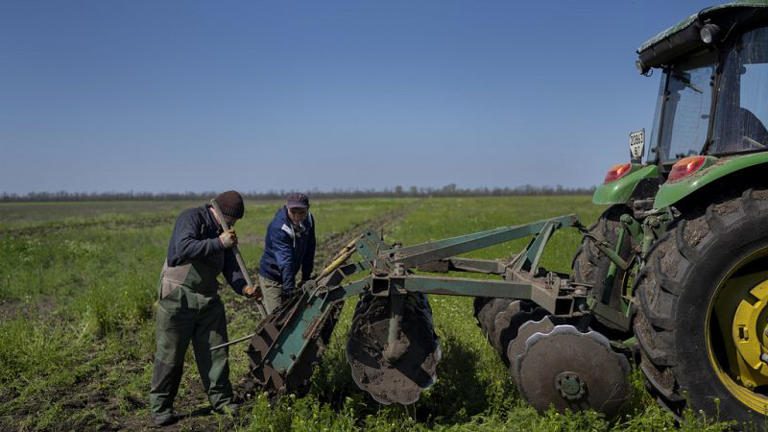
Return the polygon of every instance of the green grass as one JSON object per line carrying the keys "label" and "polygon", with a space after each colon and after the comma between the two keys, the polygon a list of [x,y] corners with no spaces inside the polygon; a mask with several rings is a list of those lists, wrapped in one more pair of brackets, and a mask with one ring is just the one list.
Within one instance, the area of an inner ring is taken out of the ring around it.
{"label": "green grass", "polygon": [[[0,430],[90,430],[102,428],[142,429],[148,427],[147,397],[155,343],[152,305],[156,295],[156,285],[174,219],[181,209],[201,203],[167,202],[102,202],[90,203],[0,204],[0,365]],[[380,406],[354,385],[343,353],[354,301],[347,302],[328,349],[313,378],[310,395],[300,399],[286,397],[272,406],[261,396],[250,405],[251,414],[239,420],[239,431],[409,431],[413,430],[470,431],[546,431],[673,430],[673,418],[659,408],[643,390],[639,374],[634,374],[635,395],[625,417],[610,423],[594,412],[561,415],[553,411],[541,415],[521,401],[500,359],[485,340],[473,318],[470,298],[432,296],[430,300],[444,356],[438,370],[439,380],[413,407]],[[333,200],[313,202],[320,244],[376,218],[392,218],[386,229],[386,241],[408,245],[506,225],[514,225],[572,212],[588,224],[603,210],[590,204],[588,197],[563,197],[537,197]],[[264,231],[280,202],[247,204],[246,217],[236,226],[248,268],[255,269],[262,250]],[[227,288],[221,293],[228,309],[230,337],[236,337],[253,331],[255,313],[251,304]],[[555,235],[543,259],[543,266],[566,273],[581,237],[575,231]],[[190,352],[178,400],[193,400],[205,407]],[[725,425],[689,412],[681,425],[682,430],[724,431]],[[480,258],[508,257],[521,249],[528,240],[519,240],[468,255]],[[232,381],[236,382],[249,368],[243,344],[230,349]],[[224,420],[213,417],[207,425],[225,425]]]}

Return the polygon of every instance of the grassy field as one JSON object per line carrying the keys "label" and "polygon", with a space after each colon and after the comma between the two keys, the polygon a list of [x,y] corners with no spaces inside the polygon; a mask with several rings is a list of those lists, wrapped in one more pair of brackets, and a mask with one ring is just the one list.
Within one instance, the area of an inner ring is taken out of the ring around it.
{"label": "grassy field", "polygon": [[[142,430],[151,428],[147,403],[154,348],[153,308],[157,281],[175,216],[182,209],[202,203],[174,202],[83,202],[71,203],[0,204],[0,430]],[[595,412],[560,414],[551,411],[540,415],[519,398],[498,355],[485,340],[473,318],[471,299],[432,296],[430,300],[444,356],[438,370],[439,380],[414,406],[380,406],[354,385],[343,352],[354,301],[347,302],[327,353],[314,375],[310,394],[303,398],[286,397],[271,406],[264,396],[248,402],[247,411],[233,426],[230,418],[209,413],[190,351],[176,409],[187,416],[170,430],[327,431],[345,430],[404,431],[416,430],[521,431],[635,431],[675,429],[674,418],[660,409],[642,389],[642,379],[634,372],[635,393],[625,415],[611,423]],[[504,225],[514,225],[561,214],[576,213],[585,224],[594,221],[602,209],[592,205],[588,196],[436,199],[373,199],[318,201],[311,208],[317,219],[320,249],[345,233],[369,224],[383,226],[387,243],[397,241],[407,245]],[[246,206],[246,216],[237,226],[242,251],[249,268],[254,271],[261,253],[265,228],[280,202],[262,202]],[[221,294],[227,307],[230,337],[251,333],[257,316],[251,304],[225,287]],[[576,232],[567,232],[554,237],[542,262],[545,267],[567,273],[580,238]],[[678,427],[683,431],[725,431],[726,425],[690,412]],[[232,382],[237,383],[248,367],[244,344],[230,349]],[[483,250],[470,256],[481,258],[507,257],[520,249],[527,239]],[[323,248],[319,261],[336,251]]]}

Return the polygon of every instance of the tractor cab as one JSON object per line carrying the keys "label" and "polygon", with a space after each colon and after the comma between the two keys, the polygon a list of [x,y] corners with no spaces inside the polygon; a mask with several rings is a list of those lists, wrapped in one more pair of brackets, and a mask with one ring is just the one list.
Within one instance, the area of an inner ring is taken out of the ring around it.
{"label": "tractor cab", "polygon": [[[628,204],[631,208],[642,202],[640,209],[644,211],[669,204],[691,193],[706,182],[685,188],[676,185],[665,199],[650,204],[667,186],[701,174],[709,167],[722,165],[726,161],[740,159],[738,163],[712,177],[716,179],[749,166],[765,164],[764,158],[752,158],[750,162],[738,157],[765,152],[768,148],[768,0],[735,2],[704,9],[648,40],[638,50],[637,67],[641,73],[649,76],[660,71],[661,77],[652,131],[643,165],[638,154],[632,154],[632,162],[613,166],[601,186],[597,188],[593,200],[596,204]],[[633,133],[630,137],[631,152],[637,151],[638,139],[642,144],[646,139]]]}
{"label": "tractor cab", "polygon": [[662,172],[667,173],[675,162],[685,157],[697,155],[726,155],[766,150],[768,143],[768,78],[768,7],[738,3],[706,9],[648,41],[639,50],[638,68],[647,75],[655,68],[663,72],[647,160],[662,165]]}

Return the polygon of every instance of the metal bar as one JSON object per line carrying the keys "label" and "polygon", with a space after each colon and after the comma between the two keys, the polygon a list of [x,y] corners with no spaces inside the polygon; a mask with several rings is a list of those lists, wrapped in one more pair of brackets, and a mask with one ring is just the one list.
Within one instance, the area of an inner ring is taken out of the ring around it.
{"label": "metal bar", "polygon": [[506,270],[506,263],[502,263],[500,260],[487,260],[453,257],[443,259],[422,264],[414,268],[414,270],[431,273],[445,273],[452,271],[503,275]]}
{"label": "metal bar", "polygon": [[501,275],[505,272],[505,268],[504,264],[497,260],[488,260],[453,257],[448,260],[451,270],[490,274],[497,274]]}
{"label": "metal bar", "polygon": [[370,287],[371,281],[371,277],[370,276],[348,284],[344,286],[340,286],[330,290],[328,293],[327,297],[330,301],[334,301],[347,298],[355,295],[359,295]]}
{"label": "metal bar", "polygon": [[531,241],[525,250],[524,258],[517,261],[515,268],[516,271],[524,270],[529,272],[535,274],[540,259],[543,253],[544,248],[554,232],[555,229],[560,227],[551,221],[549,221],[544,225],[540,231]]}
{"label": "metal bar", "polygon": [[450,257],[502,243],[537,233],[548,223],[553,223],[562,226],[572,226],[577,222],[576,215],[568,215],[518,226],[504,227],[491,230],[437,241],[409,247],[384,250],[381,254],[388,257],[392,262],[401,263],[410,268],[428,262]]}
{"label": "metal bar", "polygon": [[403,295],[390,295],[389,299],[390,303],[390,316],[388,324],[388,334],[387,345],[383,353],[383,356],[388,362],[393,363],[404,353],[394,348],[398,346],[398,341],[400,334],[403,316]]}
{"label": "metal bar", "polygon": [[[612,261],[611,262],[603,282],[604,289],[602,295],[601,302],[605,304],[609,304],[615,284],[613,284],[618,274],[618,266],[616,262]],[[619,255],[624,239],[626,231],[623,227],[618,227],[617,230],[618,231],[615,248],[616,255]],[[622,269],[626,271],[627,267]]]}
{"label": "metal bar", "polygon": [[357,250],[360,255],[370,263],[373,263],[376,259],[378,251],[385,245],[377,235],[371,231],[366,231],[357,242]]}
{"label": "metal bar", "polygon": [[419,292],[428,294],[464,296],[510,298],[533,301],[551,313],[560,315],[573,313],[577,304],[571,296],[560,296],[558,290],[551,289],[538,280],[501,281],[476,279],[443,277],[416,276],[411,275],[401,278],[392,278],[390,283],[396,287],[411,292]]}
{"label": "metal bar", "polygon": [[598,240],[590,236],[594,241],[595,246],[611,260],[613,264],[625,271],[629,268],[629,263],[622,258],[615,251],[610,248],[610,244],[606,242]]}
{"label": "metal bar", "polygon": [[[241,272],[242,273],[247,285],[252,287],[254,286],[246,267],[244,261],[237,245],[234,245],[232,249],[234,256]],[[211,204],[222,227],[225,231],[231,229],[231,228],[224,218],[218,203],[212,198]],[[256,300],[256,305],[259,313],[262,319],[267,316],[266,309],[260,301]]]}
{"label": "metal bar", "polygon": [[231,341],[211,347],[209,351],[212,351],[235,344],[251,339],[252,337],[256,335],[256,333],[252,333],[252,334],[247,335]]}
{"label": "metal bar", "polygon": [[427,252],[436,250],[440,248],[457,244],[464,242],[486,237],[495,234],[508,231],[510,228],[515,229],[521,228],[518,226],[514,226],[512,227],[497,227],[489,230],[472,233],[454,237],[447,238],[431,242],[427,242],[415,245],[393,249],[389,249],[383,252],[385,253],[396,252],[398,256],[403,256],[416,255]]}
{"label": "metal bar", "polygon": [[631,319],[623,313],[607,305],[600,303],[595,303],[592,308],[593,313],[600,316],[604,319],[609,321],[620,327],[625,331],[631,330]]}
{"label": "metal bar", "polygon": [[491,297],[525,299],[531,299],[532,284],[526,283],[507,281],[476,279],[444,277],[416,276],[411,275],[399,279],[391,278],[393,284],[400,285],[406,290],[412,292],[419,292],[432,294],[483,297]]}

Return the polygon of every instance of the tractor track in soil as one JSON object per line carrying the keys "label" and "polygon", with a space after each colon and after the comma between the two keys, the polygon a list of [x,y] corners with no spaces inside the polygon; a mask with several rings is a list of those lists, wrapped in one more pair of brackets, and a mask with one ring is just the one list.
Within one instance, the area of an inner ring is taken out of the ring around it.
{"label": "tractor track in soil", "polygon": [[[247,418],[236,419],[211,413],[201,384],[197,378],[194,365],[187,362],[185,366],[186,374],[195,374],[195,378],[188,381],[183,397],[176,397],[176,412],[181,418],[173,425],[157,429],[153,424],[148,411],[148,401],[144,398],[138,399],[132,395],[120,397],[116,395],[116,389],[105,389],[100,381],[111,372],[104,369],[66,389],[56,389],[60,392],[57,398],[64,411],[60,417],[62,421],[54,430],[135,431],[139,430],[192,431],[231,430],[234,426],[247,424]],[[316,263],[327,265],[338,250],[368,229],[382,230],[400,221],[418,205],[417,201],[353,225],[342,232],[333,233],[318,240]],[[234,317],[257,322],[258,313],[249,300],[228,293],[223,297],[229,321]],[[127,373],[139,374],[152,361],[153,353],[148,353],[140,359],[120,359],[115,366]],[[0,430],[18,430],[18,420],[40,411],[37,406],[28,406],[25,412],[9,416],[0,417]],[[74,412],[97,408],[102,412],[100,416],[75,419]],[[231,376],[236,395],[240,394],[242,383],[241,377]],[[16,235],[40,233],[40,227],[27,229],[13,230]],[[258,261],[252,256],[248,271],[256,276]],[[70,224],[45,229],[68,229],[74,226]],[[250,402],[244,401],[243,413],[250,411]],[[167,221],[159,218],[149,225]],[[102,225],[93,223],[82,226]],[[142,227],[148,224],[135,224]]]}

